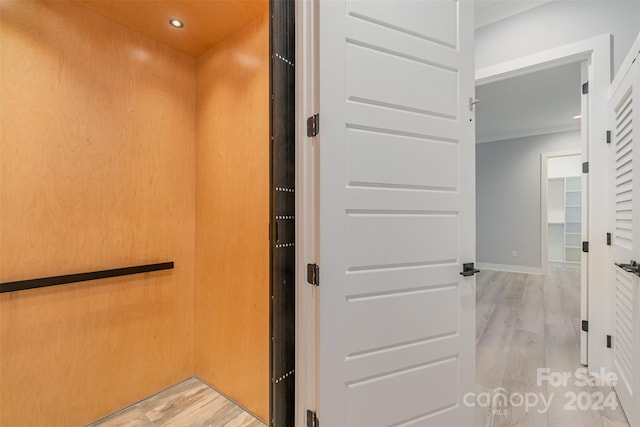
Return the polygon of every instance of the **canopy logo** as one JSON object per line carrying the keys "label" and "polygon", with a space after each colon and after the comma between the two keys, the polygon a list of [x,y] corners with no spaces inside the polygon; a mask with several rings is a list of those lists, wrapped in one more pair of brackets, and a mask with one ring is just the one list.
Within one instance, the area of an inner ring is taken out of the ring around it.
{"label": "canopy logo", "polygon": [[523,407],[525,411],[535,410],[540,413],[547,413],[554,396],[552,392],[548,397],[543,393],[528,392],[526,393],[514,392],[510,393],[505,389],[500,387],[490,391],[478,393],[467,393],[463,398],[463,403],[467,406],[473,407],[478,406],[490,409],[493,414],[502,416],[509,418],[513,408]]}
{"label": "canopy logo", "polygon": [[[478,407],[487,408],[489,414],[510,420],[515,412],[523,412],[535,411],[541,414],[547,413],[552,406],[559,410],[568,411],[587,410],[600,411],[606,409],[616,410],[619,404],[615,392],[610,388],[617,383],[618,378],[614,372],[606,372],[603,368],[599,371],[590,372],[587,368],[581,367],[572,372],[559,372],[553,371],[549,368],[538,368],[536,374],[536,388],[543,391],[530,391],[526,392],[510,391],[501,387],[488,391],[476,393],[471,392],[464,395],[463,404],[469,407]],[[606,387],[605,392],[598,389]]]}

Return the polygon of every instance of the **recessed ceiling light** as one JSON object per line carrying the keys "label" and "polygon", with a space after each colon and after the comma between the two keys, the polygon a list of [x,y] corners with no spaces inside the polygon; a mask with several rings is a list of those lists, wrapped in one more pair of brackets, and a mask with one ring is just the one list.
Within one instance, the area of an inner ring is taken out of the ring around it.
{"label": "recessed ceiling light", "polygon": [[579,114],[572,117],[574,119],[579,119],[581,118],[581,114]]}
{"label": "recessed ceiling light", "polygon": [[169,20],[169,24],[174,27],[177,28],[183,28],[184,26],[183,22],[179,20],[174,18],[170,18]]}

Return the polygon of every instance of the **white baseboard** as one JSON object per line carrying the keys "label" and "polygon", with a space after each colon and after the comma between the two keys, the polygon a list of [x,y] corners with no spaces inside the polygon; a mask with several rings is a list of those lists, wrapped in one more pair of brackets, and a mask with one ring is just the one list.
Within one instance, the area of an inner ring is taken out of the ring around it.
{"label": "white baseboard", "polygon": [[512,265],[495,264],[489,263],[484,263],[478,262],[476,264],[478,269],[482,270],[483,269],[487,270],[509,272],[527,274],[542,275],[543,273],[541,267],[535,267]]}

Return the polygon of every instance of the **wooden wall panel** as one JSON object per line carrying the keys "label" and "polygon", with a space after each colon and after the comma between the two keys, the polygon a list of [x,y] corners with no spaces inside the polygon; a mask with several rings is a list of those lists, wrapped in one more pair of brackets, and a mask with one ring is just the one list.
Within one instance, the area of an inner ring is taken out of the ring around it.
{"label": "wooden wall panel", "polygon": [[42,2],[6,0],[1,1],[0,164],[0,282],[174,260],[175,270],[0,295],[0,425],[7,427],[80,425],[153,393],[193,374],[194,243],[195,221],[195,60],[68,1]]}
{"label": "wooden wall panel", "polygon": [[269,413],[269,169],[269,21],[266,14],[200,57],[197,65],[196,199],[196,369],[199,376],[266,421]]}

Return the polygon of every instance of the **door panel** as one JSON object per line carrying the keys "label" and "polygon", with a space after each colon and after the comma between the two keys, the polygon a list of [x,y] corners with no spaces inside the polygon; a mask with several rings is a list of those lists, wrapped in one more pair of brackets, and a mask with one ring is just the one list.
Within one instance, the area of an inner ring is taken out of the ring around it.
{"label": "door panel", "polygon": [[[457,73],[453,71],[427,64],[419,59],[410,59],[401,52],[391,52],[378,47],[362,46],[353,41],[347,41],[346,66],[348,70],[346,83],[348,100],[355,102],[384,106],[397,109],[431,115],[436,114],[455,119],[457,104],[456,99]],[[435,91],[446,96],[428,96]],[[406,81],[411,81],[412,85],[407,85]],[[394,76],[391,80],[387,76]]]}
{"label": "door panel", "polygon": [[455,48],[457,41],[457,2],[438,1],[430,2],[406,2],[399,8],[390,7],[383,1],[350,1],[347,6],[349,15],[409,34],[450,47]]}
{"label": "door panel", "polygon": [[457,253],[457,242],[450,237],[457,232],[458,218],[456,214],[443,211],[428,213],[409,211],[398,213],[391,211],[384,212],[363,210],[358,212],[347,212],[346,217],[349,232],[348,249],[349,272],[394,267],[406,267],[411,265],[432,263],[439,264],[455,261]]}
{"label": "door panel", "polygon": [[[347,130],[347,173],[349,186],[372,186],[382,184],[415,188],[429,188],[447,190],[454,190],[457,186],[458,172],[456,158],[458,154],[457,144],[434,141],[428,139],[383,133],[379,131],[374,132],[351,128]],[[394,166],[398,164],[406,165],[404,169],[399,170]],[[455,167],[446,167],[451,165]]]}
{"label": "door panel", "polygon": [[[384,349],[391,345],[397,345],[422,340],[426,337],[435,337],[453,334],[457,331],[456,307],[458,298],[456,284],[413,291],[400,291],[390,294],[377,294],[353,297],[347,297],[348,305],[348,317],[346,326],[347,344],[347,358]],[[432,312],[443,312],[439,322],[432,322]]]}
{"label": "door panel", "polygon": [[475,201],[474,114],[469,109],[469,98],[474,96],[472,3],[447,0],[430,2],[373,0],[364,1],[319,1],[320,122],[319,145],[320,160],[319,241],[320,267],[319,422],[330,427],[407,425],[473,425],[474,410],[464,405],[461,397],[474,388],[475,279],[461,276],[462,263],[475,261]]}
{"label": "door panel", "polygon": [[[632,260],[637,261],[640,253],[638,249],[638,214],[640,206],[638,195],[639,170],[635,166],[638,149],[637,127],[640,122],[640,110],[638,106],[640,79],[637,62],[630,69],[612,94],[609,105],[612,129],[611,174],[613,232],[612,237],[612,256],[615,263],[628,263]],[[613,267],[613,344],[612,351],[614,371],[617,375],[616,392],[631,425],[637,425],[639,418],[638,400],[640,399],[640,292],[638,288],[640,279],[637,274],[625,271],[619,267]]]}
{"label": "door panel", "polygon": [[[452,407],[457,398],[457,388],[455,382],[450,380],[457,375],[457,362],[454,356],[446,359],[420,365],[416,367],[410,367],[398,372],[380,374],[372,378],[364,379],[347,384],[347,404],[348,412],[346,425],[352,426],[395,425],[400,420],[405,420],[408,414],[430,412]],[[389,402],[389,396],[403,396],[391,405],[371,405],[371,402]],[[440,385],[440,392],[426,402],[424,396],[429,396],[433,394],[431,389],[435,383]]]}

